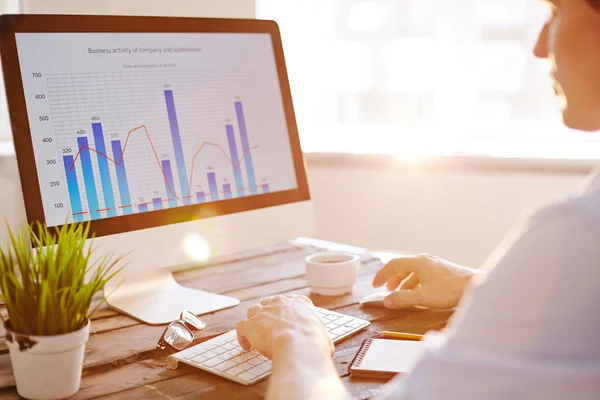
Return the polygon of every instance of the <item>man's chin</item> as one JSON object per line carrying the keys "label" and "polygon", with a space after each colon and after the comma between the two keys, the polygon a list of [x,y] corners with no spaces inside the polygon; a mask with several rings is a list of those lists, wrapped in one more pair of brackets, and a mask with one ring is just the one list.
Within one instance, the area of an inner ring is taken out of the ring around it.
{"label": "man's chin", "polygon": [[563,110],[563,121],[565,125],[569,128],[582,131],[591,132],[600,130],[600,112],[576,112],[571,108],[567,108]]}

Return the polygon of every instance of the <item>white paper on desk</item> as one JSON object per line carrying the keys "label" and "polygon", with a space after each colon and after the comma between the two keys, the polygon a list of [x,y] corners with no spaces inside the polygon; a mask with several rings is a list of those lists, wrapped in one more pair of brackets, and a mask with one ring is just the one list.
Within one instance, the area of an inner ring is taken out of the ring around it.
{"label": "white paper on desk", "polygon": [[413,365],[421,356],[424,349],[424,344],[418,341],[392,340],[384,339],[373,339],[364,357],[358,366],[353,367],[353,370],[375,371],[403,373],[409,371]]}

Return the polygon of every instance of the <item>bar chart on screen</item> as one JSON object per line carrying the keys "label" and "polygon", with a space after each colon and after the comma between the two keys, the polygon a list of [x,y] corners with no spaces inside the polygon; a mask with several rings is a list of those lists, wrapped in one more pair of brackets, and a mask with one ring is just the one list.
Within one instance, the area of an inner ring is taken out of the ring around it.
{"label": "bar chart on screen", "polygon": [[[50,226],[71,222],[103,219],[239,199],[296,189],[297,183],[287,126],[270,37],[196,35],[150,36],[143,34],[77,35],[26,35],[17,37],[21,59],[31,59],[27,64],[37,66],[38,48],[45,48],[49,54],[67,52],[66,57],[48,57],[45,70],[22,70],[24,88],[46,222]],[[200,51],[172,53],[174,42],[189,49],[202,47]],[[70,54],[67,49],[80,47],[83,41],[90,47]],[[133,49],[129,54],[122,48]]]}
{"label": "bar chart on screen", "polygon": [[[100,116],[92,116],[90,124],[92,143],[86,135],[88,131],[84,129],[78,130],[77,144],[75,148],[69,146],[63,148],[63,152],[73,153],[76,149],[76,154],[62,155],[73,219],[82,222],[88,213],[90,219],[100,219],[104,214],[108,217],[152,210],[159,210],[197,203],[205,203],[208,195],[211,202],[270,192],[268,183],[257,185],[252,157],[252,152],[258,148],[250,144],[243,103],[239,98],[233,100],[231,104],[235,111],[236,121],[227,120],[223,127],[223,135],[228,146],[223,146],[217,142],[203,141],[200,146],[184,152],[173,91],[164,88],[165,114],[168,118],[173,158],[169,157],[166,153],[159,154],[147,125],[137,126],[129,130],[123,138],[107,139]],[[126,163],[127,153],[131,151],[130,140],[134,135],[143,138],[152,151],[149,155],[151,165],[153,159],[157,162],[152,168],[160,172],[161,180],[155,180],[151,186],[153,192],[156,196],[164,187],[164,197],[137,197],[137,201],[131,197]],[[197,166],[201,163],[203,153],[211,150],[222,156],[231,171],[221,171],[222,175],[234,175],[235,193],[225,177],[220,187],[217,181],[217,172],[209,165],[205,177],[198,176]],[[194,187],[203,187],[198,183],[205,179],[208,183],[208,191],[198,191],[194,193]],[[85,190],[85,200],[79,187],[81,179],[77,171],[80,170]],[[95,174],[91,159],[96,156],[98,174]],[[191,155],[191,165],[189,171],[186,162],[186,154]],[[100,208],[99,193],[102,193],[104,207]],[[111,153],[107,151],[107,140],[110,140]],[[113,177],[116,177],[117,185],[113,190]],[[88,210],[82,209],[84,203],[88,203]],[[177,176],[178,183],[176,187],[174,176]],[[116,203],[115,197],[121,201]],[[113,138],[118,136],[112,133]]]}

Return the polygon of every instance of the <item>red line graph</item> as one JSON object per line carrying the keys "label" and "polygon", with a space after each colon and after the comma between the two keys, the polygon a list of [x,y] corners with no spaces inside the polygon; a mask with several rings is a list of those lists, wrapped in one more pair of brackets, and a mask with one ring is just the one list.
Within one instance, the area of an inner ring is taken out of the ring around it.
{"label": "red line graph", "polygon": [[[73,168],[82,150],[85,148],[100,155],[118,166],[122,165],[130,137],[132,133],[143,129],[151,147],[160,170],[168,190],[177,200],[181,201],[184,205],[187,204],[183,199],[176,194],[174,188],[170,187],[163,169],[160,160],[149,133],[146,125],[141,125],[132,129],[128,132],[122,152],[120,160],[116,161],[107,155],[95,149],[85,145],[82,145],[79,149],[69,169],[69,172]],[[240,168],[241,163],[247,154],[251,151],[257,148],[257,146],[250,147],[249,149],[245,150],[239,160],[233,161],[223,148],[218,144],[206,141],[198,148],[192,159],[190,176],[188,184],[188,193],[191,192],[195,162],[197,157],[206,146],[215,147],[220,150],[234,169]]]}

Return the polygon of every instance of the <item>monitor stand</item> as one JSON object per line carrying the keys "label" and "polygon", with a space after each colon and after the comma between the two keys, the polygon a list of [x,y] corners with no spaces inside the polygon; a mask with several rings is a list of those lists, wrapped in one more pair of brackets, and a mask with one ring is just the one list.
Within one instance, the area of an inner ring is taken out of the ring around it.
{"label": "monitor stand", "polygon": [[179,319],[182,311],[188,310],[197,315],[208,313],[238,305],[240,301],[235,298],[184,287],[176,282],[169,268],[160,268],[117,277],[108,282],[104,288],[104,295],[108,305],[112,308],[148,324],[153,325],[166,324]]}

